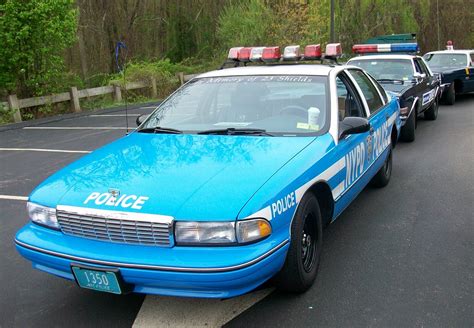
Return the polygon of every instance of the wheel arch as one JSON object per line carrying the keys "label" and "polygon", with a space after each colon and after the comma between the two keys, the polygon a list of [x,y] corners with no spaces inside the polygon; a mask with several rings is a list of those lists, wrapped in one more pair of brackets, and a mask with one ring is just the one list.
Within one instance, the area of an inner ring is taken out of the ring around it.
{"label": "wheel arch", "polygon": [[460,93],[462,89],[462,81],[460,79],[456,79],[452,82],[454,85],[454,89],[455,93]]}
{"label": "wheel arch", "polygon": [[305,193],[310,193],[314,195],[318,201],[322,218],[323,227],[328,225],[331,222],[334,211],[334,201],[331,189],[326,181],[318,181],[311,186]]}
{"label": "wheel arch", "polygon": [[398,140],[398,134],[399,134],[395,125],[393,125],[391,133],[391,139],[392,147],[395,148],[397,144]]}

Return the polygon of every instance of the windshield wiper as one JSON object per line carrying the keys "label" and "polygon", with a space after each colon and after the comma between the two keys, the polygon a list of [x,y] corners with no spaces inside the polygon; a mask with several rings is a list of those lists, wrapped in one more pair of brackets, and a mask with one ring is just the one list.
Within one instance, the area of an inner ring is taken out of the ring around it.
{"label": "windshield wiper", "polygon": [[388,83],[399,84],[403,84],[404,82],[403,80],[395,79],[377,79],[378,82],[383,83]]}
{"label": "windshield wiper", "polygon": [[144,128],[140,129],[136,132],[150,133],[154,133],[171,134],[181,134],[184,132],[182,131],[177,129],[162,127],[156,126],[158,127]]}
{"label": "windshield wiper", "polygon": [[226,128],[224,129],[216,129],[206,130],[198,132],[198,134],[217,135],[252,135],[263,136],[261,135],[268,136],[274,136],[263,129],[241,128]]}

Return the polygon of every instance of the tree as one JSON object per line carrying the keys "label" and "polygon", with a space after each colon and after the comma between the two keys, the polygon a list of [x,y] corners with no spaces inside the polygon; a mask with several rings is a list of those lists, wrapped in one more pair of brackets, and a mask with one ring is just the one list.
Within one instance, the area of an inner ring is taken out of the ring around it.
{"label": "tree", "polygon": [[31,0],[27,1],[7,0],[0,7],[0,89],[5,89],[11,93],[16,93],[21,96],[29,96],[56,91],[64,71],[63,53],[65,49],[71,46],[76,39],[77,21],[77,11],[74,7],[74,0]]}

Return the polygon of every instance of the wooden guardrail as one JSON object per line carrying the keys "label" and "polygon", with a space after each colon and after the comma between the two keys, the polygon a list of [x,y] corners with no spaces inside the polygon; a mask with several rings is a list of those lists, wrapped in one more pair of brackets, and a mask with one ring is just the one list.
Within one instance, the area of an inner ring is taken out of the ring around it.
{"label": "wooden guardrail", "polygon": [[[71,87],[69,92],[65,92],[51,95],[21,99],[18,99],[16,95],[9,95],[7,101],[8,102],[0,102],[0,109],[3,108],[13,111],[13,118],[15,123],[22,122],[21,111],[22,109],[32,107],[56,103],[69,101],[71,106],[72,111],[77,113],[81,112],[80,101],[81,98],[87,98],[101,95],[112,94],[114,101],[122,101],[122,89],[120,85],[111,85],[109,86],[104,86],[79,90],[75,87]],[[152,98],[157,98],[157,86],[156,81],[153,77],[150,83],[140,81],[136,82],[130,82],[126,84],[125,89],[130,90],[145,88],[151,88],[151,94]],[[176,74],[182,84],[194,78],[198,74],[185,75],[181,72]]]}

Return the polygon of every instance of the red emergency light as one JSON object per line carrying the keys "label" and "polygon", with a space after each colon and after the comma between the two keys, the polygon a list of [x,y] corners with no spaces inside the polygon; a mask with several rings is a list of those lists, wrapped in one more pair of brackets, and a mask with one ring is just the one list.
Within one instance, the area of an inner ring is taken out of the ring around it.
{"label": "red emergency light", "polygon": [[247,62],[250,61],[250,56],[252,48],[250,47],[244,47],[240,49],[238,53],[238,60],[243,62]]}
{"label": "red emergency light", "polygon": [[377,44],[357,44],[352,47],[352,51],[355,53],[361,54],[362,53],[374,53],[378,52],[378,48]]}
{"label": "red emergency light", "polygon": [[274,62],[279,61],[281,57],[280,49],[278,46],[274,46],[272,47],[268,47],[264,48],[262,53],[262,57],[261,57],[264,62]]}
{"label": "red emergency light", "polygon": [[321,48],[320,44],[314,44],[312,45],[308,45],[305,47],[304,54],[304,59],[307,60],[311,60],[320,59],[322,55]]}

